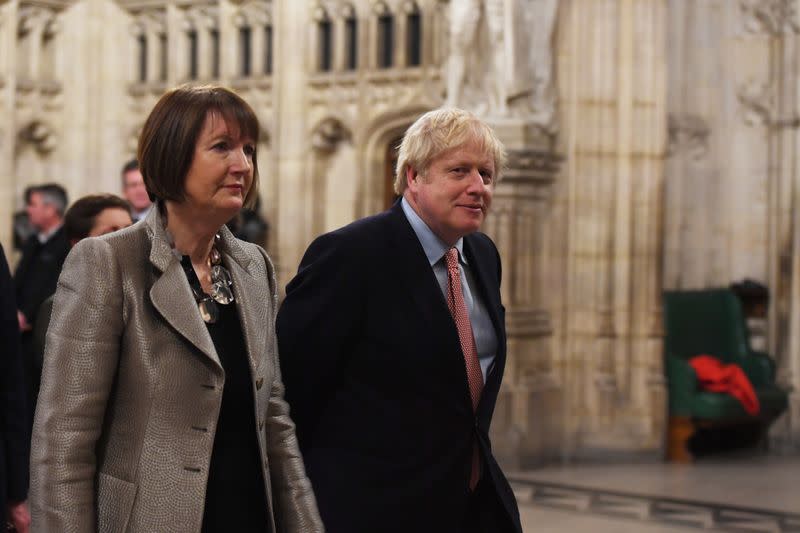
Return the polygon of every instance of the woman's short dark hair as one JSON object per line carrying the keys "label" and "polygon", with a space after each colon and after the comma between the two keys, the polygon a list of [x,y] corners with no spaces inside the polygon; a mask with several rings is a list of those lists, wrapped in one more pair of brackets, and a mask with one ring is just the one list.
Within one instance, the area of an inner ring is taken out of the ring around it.
{"label": "woman's short dark hair", "polygon": [[[251,139],[256,147],[258,142],[259,126],[257,117],[249,104],[231,90],[220,86],[195,86],[185,85],[167,91],[156,104],[145,122],[139,140],[137,157],[145,185],[152,200],[160,199],[181,202],[185,199],[185,179],[191,166],[197,142],[209,112],[218,113],[230,127],[237,127],[240,135]],[[255,200],[258,189],[258,169],[255,151],[252,156],[253,166],[253,181],[244,202],[244,207],[249,207]]]}
{"label": "woman's short dark hair", "polygon": [[119,197],[111,194],[100,194],[86,196],[79,199],[68,209],[65,215],[64,222],[65,233],[67,238],[70,242],[76,242],[88,236],[91,231],[97,216],[103,211],[110,208],[116,208],[125,210],[129,215],[131,211],[130,205],[126,201]]}

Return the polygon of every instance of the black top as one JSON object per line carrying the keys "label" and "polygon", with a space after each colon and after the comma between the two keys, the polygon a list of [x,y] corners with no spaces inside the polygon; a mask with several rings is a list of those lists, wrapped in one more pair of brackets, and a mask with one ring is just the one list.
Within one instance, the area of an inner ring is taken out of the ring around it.
{"label": "black top", "polygon": [[[208,533],[236,531],[258,533],[270,533],[270,525],[257,437],[257,423],[255,416],[251,376],[244,338],[235,302],[228,305],[218,305],[219,317],[216,322],[207,326],[220,361],[225,371],[225,381],[221,406],[209,468],[202,531]],[[183,264],[191,285],[200,287],[188,257],[184,257]]]}

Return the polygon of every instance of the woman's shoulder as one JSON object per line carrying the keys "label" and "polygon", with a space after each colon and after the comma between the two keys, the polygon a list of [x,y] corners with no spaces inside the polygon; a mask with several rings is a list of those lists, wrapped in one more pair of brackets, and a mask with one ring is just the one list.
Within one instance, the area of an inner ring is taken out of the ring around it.
{"label": "woman's shoulder", "polygon": [[106,261],[116,258],[128,261],[140,256],[147,258],[146,250],[150,241],[145,226],[141,224],[134,225],[108,234],[95,237],[86,237],[74,245],[69,255],[74,261],[79,259],[88,260],[92,258],[99,261]]}

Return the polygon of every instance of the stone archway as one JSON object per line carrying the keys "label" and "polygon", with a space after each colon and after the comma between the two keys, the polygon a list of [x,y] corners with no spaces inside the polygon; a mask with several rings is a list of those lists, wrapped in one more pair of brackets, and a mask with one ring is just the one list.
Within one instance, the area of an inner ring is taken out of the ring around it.
{"label": "stone archway", "polygon": [[431,107],[413,106],[382,115],[376,118],[366,130],[364,136],[365,141],[363,150],[361,154],[363,163],[363,172],[361,188],[356,214],[361,217],[380,212],[393,202],[394,198],[392,186],[393,178],[389,178],[393,171],[392,159],[397,156],[393,153],[393,146],[397,146],[407,128],[423,113],[429,111]]}

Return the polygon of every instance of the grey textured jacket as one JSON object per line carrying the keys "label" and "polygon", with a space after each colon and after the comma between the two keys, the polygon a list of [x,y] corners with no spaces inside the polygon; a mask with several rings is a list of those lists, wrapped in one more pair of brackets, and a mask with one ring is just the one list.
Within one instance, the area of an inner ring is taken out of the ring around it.
{"label": "grey textured jacket", "polygon": [[[81,241],[70,253],[59,280],[47,340],[41,390],[35,417],[31,459],[31,506],[34,531],[58,533],[81,532],[195,532],[201,529],[208,472],[225,376],[206,326],[201,318],[183,269],[171,250],[158,209],[153,209],[145,220],[120,232]],[[277,299],[274,269],[261,247],[238,240],[223,226],[218,247],[231,274],[249,359],[256,416],[252,429],[258,436],[274,532],[317,532],[323,530],[283,394],[274,328]]]}

